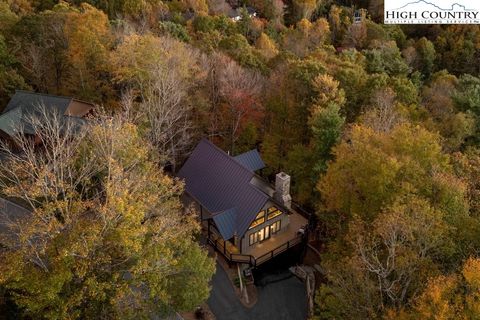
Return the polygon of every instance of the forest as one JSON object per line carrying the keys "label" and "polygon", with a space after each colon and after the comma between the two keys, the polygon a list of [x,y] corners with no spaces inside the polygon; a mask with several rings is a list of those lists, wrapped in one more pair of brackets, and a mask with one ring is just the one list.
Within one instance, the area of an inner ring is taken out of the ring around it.
{"label": "forest", "polygon": [[[316,215],[324,280],[316,294],[315,319],[476,319],[480,313],[480,25],[383,25],[383,1],[285,0],[69,0],[0,0],[0,111],[18,89],[72,97],[95,103],[101,110],[97,126],[77,142],[78,150],[65,153],[73,180],[82,173],[85,158],[97,164],[95,177],[119,205],[101,203],[101,210],[132,212],[156,205],[162,212],[178,212],[181,183],[153,170],[159,166],[176,172],[201,137],[207,137],[233,156],[258,147],[269,169],[263,174],[270,178],[281,170],[292,176],[292,198]],[[166,220],[131,231],[128,224],[114,227],[109,237],[104,236],[101,222],[85,239],[104,241],[88,262],[75,264],[57,249],[80,246],[71,236],[60,240],[53,255],[58,273],[47,276],[17,267],[30,252],[26,249],[0,263],[0,287],[8,291],[16,312],[52,319],[87,318],[100,314],[105,318],[135,318],[114,301],[121,298],[142,310],[157,307],[190,310],[208,297],[208,282],[215,267],[194,239],[198,225],[177,216],[170,231],[156,235],[146,243],[138,240],[139,234],[151,235],[150,228],[165,228]],[[135,305],[135,292],[121,285],[111,261],[102,261],[102,251],[120,257],[123,249],[136,256],[135,273],[156,286],[148,305]],[[62,208],[74,216],[80,209],[94,205],[72,185],[72,200],[49,202],[40,209]],[[13,170],[0,174],[15,182],[15,187],[7,186],[0,192],[11,195],[28,190],[30,195],[39,195],[34,183]],[[168,255],[166,265],[150,271],[145,261],[161,254]],[[121,179],[128,179],[133,193],[120,193]],[[164,193],[164,200],[142,198],[153,190]],[[15,169],[27,171],[36,165],[17,160]],[[74,234],[81,234],[85,219],[71,225]],[[118,174],[118,169],[134,167],[128,178]],[[100,270],[91,277],[84,277],[87,270]],[[160,249],[149,250],[154,243],[165,243]],[[168,266],[189,272],[169,272]],[[121,248],[108,241],[123,241]],[[114,143],[110,135],[115,135],[121,143]],[[49,223],[47,231],[58,227]],[[93,193],[93,187],[82,192]]]}

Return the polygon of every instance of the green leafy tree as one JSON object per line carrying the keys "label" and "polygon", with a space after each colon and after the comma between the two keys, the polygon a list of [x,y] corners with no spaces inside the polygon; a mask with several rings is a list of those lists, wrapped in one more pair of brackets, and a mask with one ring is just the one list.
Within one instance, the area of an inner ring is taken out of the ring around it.
{"label": "green leafy tree", "polygon": [[159,28],[161,32],[168,34],[177,39],[185,42],[189,42],[190,41],[190,37],[185,27],[180,24],[174,22],[168,21],[163,21],[159,22]]}
{"label": "green leafy tree", "polygon": [[367,50],[365,51],[365,55],[367,59],[367,70],[372,73],[380,73],[384,72],[390,75],[402,75],[407,74],[409,70],[408,66],[403,59],[400,51],[397,46],[395,42],[388,42],[377,46],[373,49]]}
{"label": "green leafy tree", "polygon": [[436,52],[434,44],[430,41],[424,37],[420,38],[415,45],[416,50],[418,54],[418,62],[417,69],[423,73],[427,79],[431,76],[434,70],[435,65],[434,65],[436,57]]}
{"label": "green leafy tree", "polygon": [[453,95],[453,101],[459,110],[468,113],[473,114],[475,122],[475,136],[473,137],[473,141],[476,145],[480,145],[480,79],[474,76],[466,74],[460,77],[457,91]]}

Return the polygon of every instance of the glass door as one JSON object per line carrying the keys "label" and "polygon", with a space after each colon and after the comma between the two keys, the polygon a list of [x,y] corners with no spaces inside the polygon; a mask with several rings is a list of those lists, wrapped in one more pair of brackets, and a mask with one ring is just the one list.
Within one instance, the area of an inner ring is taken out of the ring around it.
{"label": "glass door", "polygon": [[269,239],[270,237],[270,227],[266,227],[265,229],[264,227],[265,233],[265,239]]}
{"label": "glass door", "polygon": [[264,240],[265,238],[264,229],[262,229],[258,231],[258,242],[260,242]]}
{"label": "glass door", "polygon": [[277,233],[281,228],[281,220],[280,220],[278,221],[277,221],[271,225],[270,226],[270,233],[273,234]]}

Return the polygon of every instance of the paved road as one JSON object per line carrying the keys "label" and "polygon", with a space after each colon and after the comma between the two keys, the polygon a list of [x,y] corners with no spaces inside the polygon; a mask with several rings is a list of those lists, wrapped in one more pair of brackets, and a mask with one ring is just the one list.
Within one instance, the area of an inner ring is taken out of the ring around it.
{"label": "paved road", "polygon": [[217,263],[217,269],[212,281],[212,292],[208,300],[208,304],[210,308],[215,315],[217,320],[305,320],[307,316],[307,305],[305,287],[303,283],[295,277],[290,276],[288,269],[269,275],[265,275],[260,281],[264,286],[257,287],[258,293],[258,302],[253,308],[249,309],[244,307],[239,301],[225,271]]}

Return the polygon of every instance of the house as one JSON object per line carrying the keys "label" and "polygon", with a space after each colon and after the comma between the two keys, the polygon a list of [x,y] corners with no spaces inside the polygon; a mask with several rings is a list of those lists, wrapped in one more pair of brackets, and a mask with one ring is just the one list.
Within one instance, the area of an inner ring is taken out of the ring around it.
{"label": "house", "polygon": [[275,189],[254,172],[265,167],[258,151],[254,150],[232,157],[206,139],[202,139],[179,172],[178,177],[184,179],[186,195],[190,200],[198,206],[202,223],[208,231],[208,239],[229,261],[247,263],[255,267],[291,247],[301,242],[299,231],[305,230],[308,220],[291,208],[290,184],[290,177],[284,173],[276,174]]}
{"label": "house", "polygon": [[0,197],[0,251],[5,245],[2,241],[11,237],[15,237],[15,233],[14,230],[23,224],[24,221],[30,217],[31,213],[29,210],[11,201],[4,198]]}
{"label": "house", "polygon": [[29,120],[32,116],[42,113],[44,107],[47,115],[55,112],[62,116],[62,120],[66,123],[81,126],[84,122],[84,118],[93,110],[94,105],[90,103],[67,97],[57,96],[17,90],[15,94],[11,99],[0,116],[0,138],[6,141],[12,142],[15,135],[20,134],[35,137],[34,129]]}
{"label": "house", "polygon": [[247,15],[251,18],[253,18],[257,17],[257,13],[253,7],[249,7],[243,8],[245,7],[240,7],[235,10],[232,10],[232,11],[229,15],[230,18],[235,22],[242,20],[242,10],[245,10]]}

